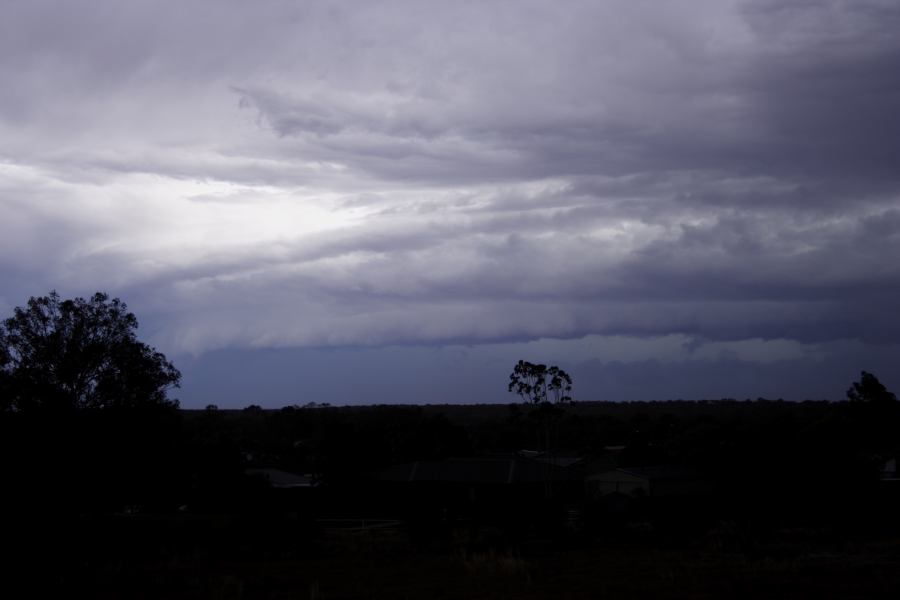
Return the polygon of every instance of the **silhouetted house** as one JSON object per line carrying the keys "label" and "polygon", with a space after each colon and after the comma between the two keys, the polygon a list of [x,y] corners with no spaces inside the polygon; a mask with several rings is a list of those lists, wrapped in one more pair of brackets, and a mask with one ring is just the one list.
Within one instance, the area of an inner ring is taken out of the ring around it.
{"label": "silhouetted house", "polygon": [[249,468],[244,471],[246,475],[259,478],[268,484],[271,488],[280,489],[286,489],[309,488],[315,486],[312,478],[306,475],[301,475],[273,468]]}
{"label": "silhouetted house", "polygon": [[275,510],[306,514],[316,510],[321,494],[316,481],[311,476],[293,473],[275,468],[261,468],[248,468],[243,471],[251,485],[245,490],[244,507],[254,506],[259,511]]}
{"label": "silhouetted house", "polygon": [[522,457],[478,457],[474,458],[454,458],[438,461],[419,461],[391,466],[374,474],[375,480],[397,482],[477,487],[488,486],[542,486],[548,474],[562,477],[560,468],[544,462]]}
{"label": "silhouetted house", "polygon": [[585,477],[610,471],[616,470],[619,466],[619,451],[614,452],[606,449],[597,454],[583,459],[579,464],[583,472]]}
{"label": "silhouetted house", "polygon": [[597,500],[608,494],[618,493],[636,497],[641,496],[660,498],[692,496],[709,494],[712,490],[712,483],[696,471],[679,467],[663,466],[619,468],[587,475],[585,479],[586,494],[590,500]]}
{"label": "silhouetted house", "polygon": [[501,457],[452,458],[438,461],[418,461],[396,465],[372,474],[373,486],[402,512],[423,514],[430,512],[430,517],[451,520],[459,518],[499,521],[520,519],[535,507],[547,502],[549,494],[557,502],[573,496],[580,496],[583,486],[580,474],[549,463],[516,456]]}
{"label": "silhouetted house", "polygon": [[611,494],[623,494],[632,496],[641,495],[647,495],[650,483],[647,478],[623,469],[613,469],[586,476],[585,480],[586,494],[591,499],[596,499]]}
{"label": "silhouetted house", "polygon": [[566,469],[573,469],[583,464],[585,460],[581,454],[570,450],[556,450],[551,452],[532,450],[521,450],[516,453],[516,456],[527,459],[543,463],[547,463]]}

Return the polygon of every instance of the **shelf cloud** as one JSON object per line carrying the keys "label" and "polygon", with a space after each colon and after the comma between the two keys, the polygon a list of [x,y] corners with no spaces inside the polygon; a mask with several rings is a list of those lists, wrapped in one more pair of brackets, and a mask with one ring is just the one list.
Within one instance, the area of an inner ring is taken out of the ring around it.
{"label": "shelf cloud", "polygon": [[[900,352],[900,90],[900,8],[895,1],[699,0],[687,4],[626,0],[570,2],[320,2],[191,0],[164,7],[157,2],[13,0],[0,25],[0,305],[4,312],[54,288],[73,296],[103,289],[128,301],[153,344],[190,364],[252,350],[300,352],[330,374],[335,351],[352,360],[385,360],[406,348],[433,348],[434,378],[452,348],[473,348],[469,361],[507,347],[510,359],[561,360],[582,370],[588,397],[638,397],[641,383],[624,376],[596,376],[655,362],[673,397],[713,393],[694,384],[704,368],[732,374],[749,396],[753,384],[772,391],[790,363],[812,383],[842,357],[850,374]],[[753,344],[754,353],[714,358],[655,352],[676,338],[693,347]],[[626,365],[587,349],[585,339],[647,341]],[[185,385],[199,404],[212,393],[199,366],[196,382]],[[776,360],[756,369],[767,347]],[[278,397],[288,399],[295,383],[285,383]]]}

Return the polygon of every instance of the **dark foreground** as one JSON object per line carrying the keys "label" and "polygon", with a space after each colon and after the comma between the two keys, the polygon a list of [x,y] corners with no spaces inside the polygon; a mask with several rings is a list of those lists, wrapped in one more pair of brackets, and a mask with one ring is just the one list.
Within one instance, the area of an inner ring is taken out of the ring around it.
{"label": "dark foreground", "polygon": [[[16,550],[4,597],[34,597],[52,593],[55,597],[209,599],[494,598],[896,598],[900,587],[900,536],[867,535],[865,540],[840,532],[808,528],[774,530],[762,535],[749,535],[736,523],[723,523],[700,536],[676,537],[638,527],[597,538],[528,539],[512,547],[473,542],[470,532],[458,532],[439,547],[417,548],[404,524],[393,522],[330,521],[309,526],[254,518],[121,515],[85,519],[56,532],[34,530],[35,537]],[[21,584],[26,592],[10,593]]]}
{"label": "dark foreground", "polygon": [[0,598],[210,599],[491,598],[900,598],[900,435],[900,404],[744,402],[573,405],[553,423],[560,451],[534,452],[543,421],[519,407],[291,407],[277,411],[97,411],[54,416],[8,413],[0,421],[4,485],[0,503],[2,542]]}

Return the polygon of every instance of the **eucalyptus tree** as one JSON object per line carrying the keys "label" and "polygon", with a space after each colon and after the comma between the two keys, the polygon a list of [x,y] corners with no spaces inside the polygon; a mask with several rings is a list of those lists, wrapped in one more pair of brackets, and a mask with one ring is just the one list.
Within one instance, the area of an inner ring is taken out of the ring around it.
{"label": "eucalyptus tree", "polygon": [[7,410],[20,411],[51,409],[69,410],[151,406],[177,407],[177,401],[168,399],[168,391],[180,384],[181,374],[164,355],[137,339],[138,320],[122,301],[99,292],[88,298],[63,299],[54,291],[47,296],[30,298],[25,306],[15,308],[12,316],[0,322],[0,383],[3,387],[3,405]]}
{"label": "eucalyptus tree", "polygon": [[508,392],[518,394],[532,409],[531,416],[538,421],[538,438],[540,449],[544,454],[545,472],[545,494],[552,497],[552,480],[555,467],[553,455],[554,439],[558,422],[564,412],[562,405],[571,402],[572,378],[568,373],[557,366],[550,366],[519,360],[509,377]]}

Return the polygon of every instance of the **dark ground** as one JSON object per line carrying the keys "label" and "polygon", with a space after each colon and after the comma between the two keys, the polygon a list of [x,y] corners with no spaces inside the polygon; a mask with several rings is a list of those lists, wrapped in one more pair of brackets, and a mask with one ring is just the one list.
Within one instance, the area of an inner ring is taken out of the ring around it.
{"label": "dark ground", "polygon": [[[563,544],[537,541],[514,550],[498,549],[417,552],[406,543],[402,532],[378,532],[357,530],[338,535],[315,549],[292,548],[263,552],[247,546],[207,545],[177,548],[173,538],[153,549],[147,534],[121,539],[98,552],[95,536],[91,553],[79,552],[77,545],[44,554],[39,569],[24,581],[34,591],[42,590],[67,597],[116,598],[302,599],[500,598],[785,598],[896,598],[900,588],[900,537],[869,541],[838,541],[818,531],[782,531],[747,548],[729,548],[729,533],[709,534],[700,539],[674,541],[639,532],[625,538],[571,541]],[[118,535],[132,526],[116,525]]]}
{"label": "dark ground", "polygon": [[[900,452],[900,405],[891,404],[750,402],[574,404],[557,424],[559,444],[587,456],[602,455],[606,446],[623,446],[619,459],[624,466],[671,464],[694,466],[715,479],[720,491],[700,503],[617,517],[572,531],[549,518],[547,528],[502,534],[491,523],[497,513],[474,513],[446,527],[432,519],[424,530],[415,528],[416,503],[405,505],[406,514],[390,514],[399,504],[376,504],[368,475],[391,464],[535,448],[536,423],[522,406],[458,407],[291,407],[283,410],[187,411],[175,413],[81,413],[63,418],[7,414],[0,421],[4,484],[2,499],[2,597],[224,599],[475,598],[900,598],[900,494],[879,478],[879,464]],[[315,474],[320,500],[297,504],[276,500],[244,471],[254,465]],[[363,516],[387,519],[379,522],[334,521]],[[534,514],[522,503],[508,515]],[[515,522],[540,524],[542,517]]]}

